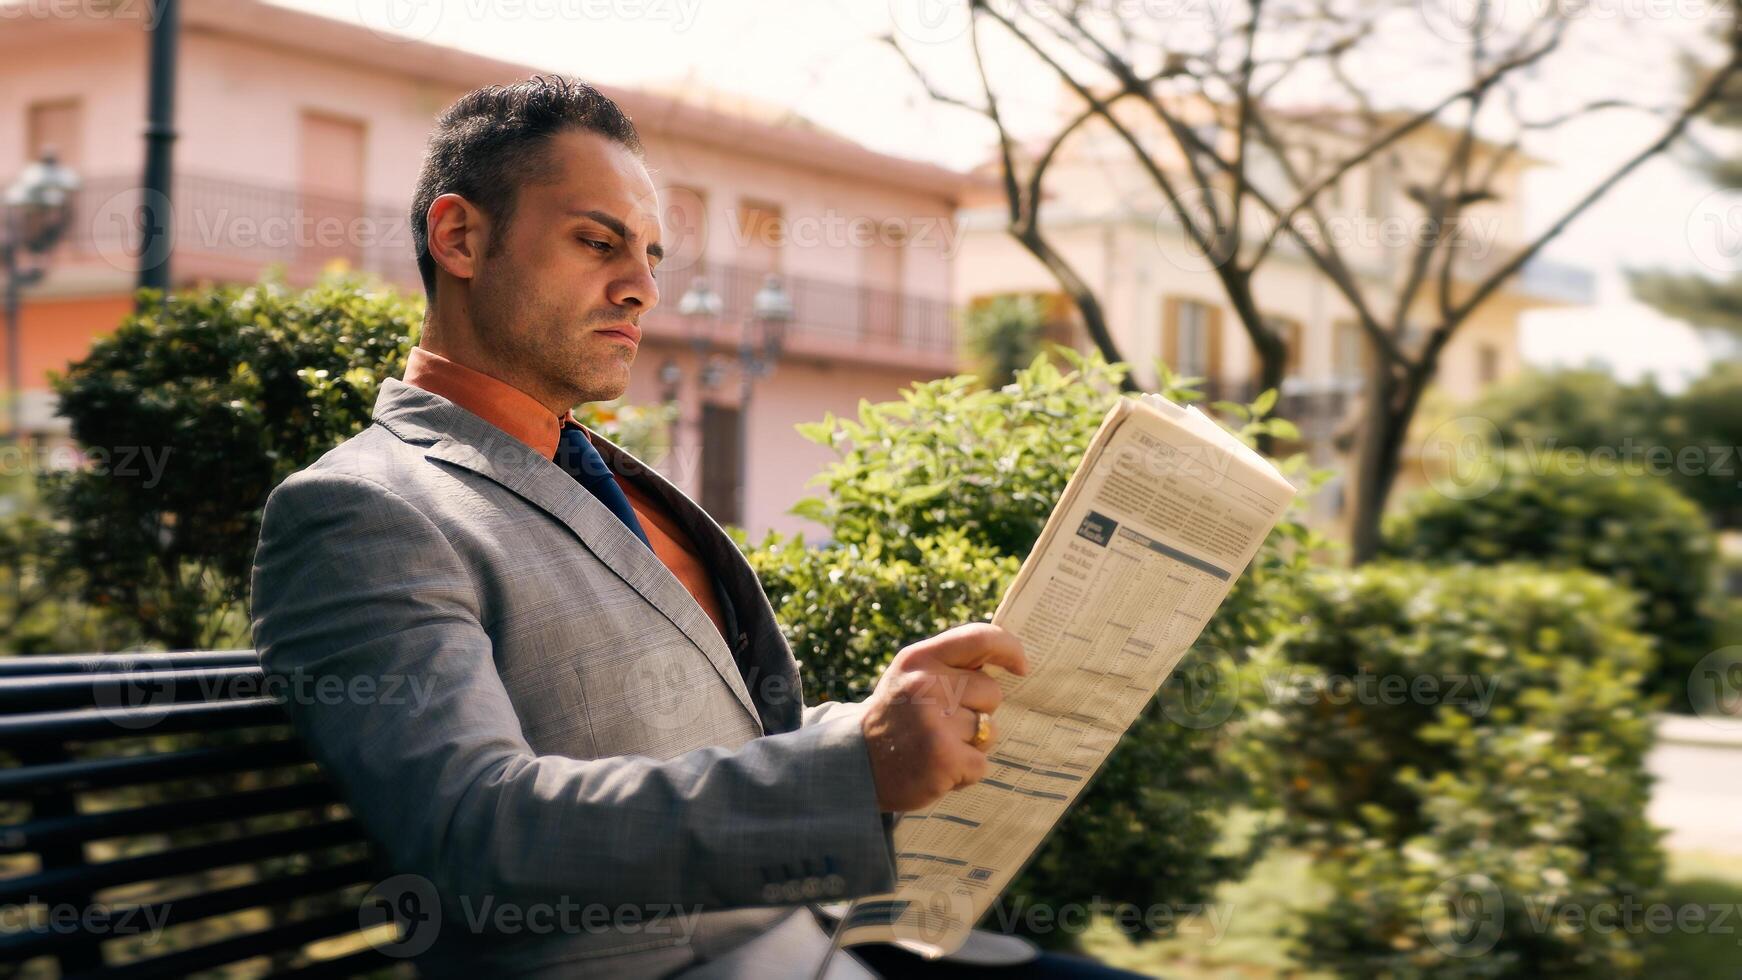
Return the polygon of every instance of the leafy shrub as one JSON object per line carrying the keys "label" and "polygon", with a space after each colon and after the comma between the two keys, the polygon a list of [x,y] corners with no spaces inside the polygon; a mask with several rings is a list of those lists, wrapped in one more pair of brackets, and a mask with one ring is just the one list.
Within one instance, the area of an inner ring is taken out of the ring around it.
{"label": "leafy shrub", "polygon": [[1018,371],[1034,357],[1044,342],[1047,312],[1040,296],[1027,294],[1000,294],[971,305],[964,315],[963,340],[967,352],[978,368],[978,372],[986,382],[995,387],[1009,383]]}
{"label": "leafy shrub", "polygon": [[[1124,367],[1069,355],[1076,369],[1062,372],[1042,355],[1000,390],[983,390],[969,376],[919,383],[902,392],[901,401],[861,405],[857,421],[830,417],[800,430],[839,455],[816,480],[824,492],[794,508],[827,528],[832,538],[824,547],[807,547],[802,537],[773,534],[748,552],[801,664],[804,683],[813,697],[856,699],[868,695],[889,660],[902,646],[964,622],[988,619],[1033,543],[1089,440],[1118,393]],[[1252,788],[1236,751],[1242,713],[1224,680],[1249,648],[1270,639],[1282,619],[1287,584],[1304,561],[1305,529],[1291,522],[1264,548],[1197,645],[1012,888],[1010,900],[1054,904],[1102,899],[1141,906],[1203,902],[1217,883],[1242,874],[1254,854],[1219,852],[1229,814],[1248,800]],[[1036,939],[1069,946],[1077,938],[1053,931]],[[1269,427],[1262,417],[1245,428],[1247,436]]]}
{"label": "leafy shrub", "polygon": [[1491,421],[1506,448],[1543,454],[1566,448],[1602,452],[1629,462],[1645,473],[1665,480],[1704,509],[1714,525],[1742,528],[1742,462],[1735,447],[1742,445],[1742,362],[1718,362],[1709,373],[1678,395],[1665,394],[1650,382],[1628,385],[1601,371],[1575,370],[1530,373],[1490,391],[1473,406],[1470,413]]}
{"label": "leafy shrub", "polygon": [[1520,453],[1508,455],[1502,480],[1492,492],[1471,500],[1455,500],[1426,490],[1408,500],[1386,526],[1386,551],[1392,556],[1439,563],[1466,562],[1481,564],[1522,561],[1593,570],[1641,593],[1639,628],[1659,642],[1658,668],[1648,683],[1685,711],[1689,671],[1713,646],[1712,619],[1706,604],[1715,569],[1715,538],[1699,509],[1664,482],[1642,474],[1604,471],[1573,455],[1532,458]]}
{"label": "leafy shrub", "polygon": [[176,648],[206,647],[237,627],[265,498],[278,482],[367,425],[380,380],[400,374],[422,316],[420,304],[352,277],[333,277],[308,290],[293,290],[276,281],[155,295],[55,382],[62,414],[94,466],[44,478],[45,498],[65,527],[65,557],[82,572],[81,594],[135,622],[146,638]]}
{"label": "leafy shrub", "polygon": [[1742,458],[1737,458],[1742,448],[1742,361],[1718,362],[1706,376],[1696,381],[1675,400],[1677,428],[1686,433],[1686,444],[1697,451],[1689,458],[1696,464],[1688,469],[1677,468],[1677,487],[1707,511],[1714,524],[1729,528],[1742,528]]}
{"label": "leafy shrub", "polygon": [[1328,907],[1310,912],[1299,952],[1302,961],[1354,975],[1461,977],[1607,976],[1637,968],[1646,936],[1636,913],[1629,929],[1562,928],[1580,917],[1650,901],[1663,873],[1656,833],[1644,818],[1650,783],[1643,764],[1653,736],[1650,711],[1635,689],[1651,662],[1649,642],[1630,628],[1633,596],[1597,575],[1511,564],[1488,568],[1374,564],[1355,571],[1324,571],[1305,578],[1298,622],[1263,660],[1272,705],[1257,733],[1268,744],[1291,835],[1318,856],[1317,869],[1335,894]]}
{"label": "leafy shrub", "polygon": [[61,554],[62,538],[39,499],[29,478],[21,477],[0,478],[0,655],[105,651],[120,649],[138,643],[137,631],[100,608],[69,598],[76,590],[76,569],[70,569]]}
{"label": "leafy shrub", "polygon": [[1485,393],[1472,407],[1473,413],[1494,423],[1507,446],[1516,448],[1528,443],[1551,450],[1556,447],[1587,449],[1602,446],[1613,446],[1628,439],[1653,444],[1665,439],[1664,421],[1670,410],[1671,399],[1650,382],[1627,385],[1606,372],[1588,369],[1528,372]]}

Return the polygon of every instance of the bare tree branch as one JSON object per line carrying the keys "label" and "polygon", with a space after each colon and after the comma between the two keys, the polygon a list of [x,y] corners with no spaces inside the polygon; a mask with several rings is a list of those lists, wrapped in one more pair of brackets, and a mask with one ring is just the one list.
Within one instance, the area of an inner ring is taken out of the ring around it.
{"label": "bare tree branch", "polygon": [[1466,300],[1454,308],[1451,318],[1461,321],[1581,215],[1642,164],[1674,143],[1693,120],[1713,105],[1728,80],[1736,74],[1742,61],[1742,44],[1733,43],[1729,58],[1723,66],[1713,73],[1674,121],[1657,138],[1640,150],[1578,200],[1534,240],[1477,286]]}

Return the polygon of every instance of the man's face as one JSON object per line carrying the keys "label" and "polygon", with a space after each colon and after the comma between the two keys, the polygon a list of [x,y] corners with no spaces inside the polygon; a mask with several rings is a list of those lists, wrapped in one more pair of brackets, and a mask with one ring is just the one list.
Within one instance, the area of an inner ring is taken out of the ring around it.
{"label": "man's face", "polygon": [[625,391],[640,338],[639,321],[660,299],[652,273],[662,254],[655,189],[641,161],[630,150],[598,134],[578,129],[553,136],[544,148],[555,179],[521,184],[506,235],[491,230],[491,242],[471,281],[471,318],[478,337],[532,394],[555,396],[570,404],[618,398]]}

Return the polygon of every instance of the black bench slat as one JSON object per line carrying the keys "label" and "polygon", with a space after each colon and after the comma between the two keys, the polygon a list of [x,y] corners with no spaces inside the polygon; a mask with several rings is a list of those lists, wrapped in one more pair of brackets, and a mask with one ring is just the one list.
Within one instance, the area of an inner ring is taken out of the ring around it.
{"label": "black bench slat", "polygon": [[[117,925],[137,928],[148,923],[165,929],[181,924],[292,899],[334,891],[373,880],[372,861],[358,860],[298,874],[283,876],[210,892],[193,894],[161,902],[141,904],[114,904],[100,921],[99,934],[118,938]],[[0,962],[16,962],[53,953],[59,948],[87,941],[88,937],[68,932],[23,932],[0,936]]]}
{"label": "black bench slat", "polygon": [[151,980],[162,977],[182,977],[192,972],[269,954],[311,942],[358,931],[360,923],[358,911],[348,910],[322,915],[255,932],[245,934],[206,945],[124,965],[110,966],[96,972],[75,974],[73,979],[98,978],[105,980]]}
{"label": "black bench slat", "polygon": [[48,742],[91,740],[198,731],[224,730],[259,725],[286,723],[287,718],[281,705],[268,697],[233,701],[156,705],[137,708],[96,708],[0,717],[0,748]]}
{"label": "black bench slat", "polygon": [[87,894],[114,886],[188,874],[257,860],[363,841],[361,830],[353,819],[347,818],[310,825],[91,864],[49,869],[26,876],[0,880],[0,904],[22,904],[36,899],[53,900],[65,895]]}
{"label": "black bench slat", "polygon": [[373,948],[369,948],[343,956],[311,963],[302,967],[272,975],[273,980],[320,980],[331,977],[351,977],[363,973],[376,971],[408,962],[404,957],[394,957]]}
{"label": "black bench slat", "polygon": [[312,782],[219,795],[188,798],[133,808],[37,819],[0,828],[0,854],[35,851],[44,846],[63,843],[82,843],[108,838],[158,832],[185,827],[228,821],[236,818],[309,809],[333,803],[338,799],[330,783]]}
{"label": "black bench slat", "polygon": [[132,703],[128,699],[148,698],[151,704],[162,704],[234,700],[264,696],[264,671],[254,665],[230,665],[192,669],[158,669],[110,672],[41,674],[0,678],[0,713],[29,713],[91,707],[119,708]]}
{"label": "black bench slat", "polygon": [[48,674],[95,673],[122,670],[162,669],[258,665],[260,659],[253,650],[230,650],[226,651],[182,651],[155,653],[118,653],[12,656],[0,657],[0,677],[15,677]]}
{"label": "black bench slat", "polygon": [[[173,977],[268,956],[291,963],[306,961],[308,944],[347,937],[352,951],[283,970],[278,976],[302,978],[356,976],[406,962],[361,944],[359,896],[380,871],[359,825],[352,818],[330,818],[341,798],[292,731],[281,693],[269,689],[254,650],[0,657],[0,800],[22,805],[0,830],[0,854],[35,856],[39,870],[0,880],[0,907],[48,904],[51,927],[14,930],[0,938],[0,972],[48,958],[68,977]],[[125,941],[155,929],[189,924],[201,932],[181,938],[204,945],[162,953]],[[109,852],[91,843],[114,841],[118,850],[148,846],[185,829],[194,832],[165,849],[92,863]],[[154,796],[89,801],[80,795],[162,784]],[[244,832],[243,821],[296,825],[218,841],[210,836]],[[122,945],[145,960],[116,965],[104,963]],[[238,933],[267,914],[302,917]],[[117,886],[132,886],[118,903],[97,900]],[[272,786],[258,787],[257,773],[275,773]],[[127,809],[79,812],[94,803]],[[79,910],[77,921],[59,918],[68,907]],[[194,781],[185,792],[169,792],[182,780]],[[210,871],[235,869],[214,881]]]}
{"label": "black bench slat", "polygon": [[201,747],[173,752],[85,760],[0,770],[0,800],[14,800],[162,782],[239,771],[260,771],[310,762],[306,748],[297,740],[276,740],[234,745]]}

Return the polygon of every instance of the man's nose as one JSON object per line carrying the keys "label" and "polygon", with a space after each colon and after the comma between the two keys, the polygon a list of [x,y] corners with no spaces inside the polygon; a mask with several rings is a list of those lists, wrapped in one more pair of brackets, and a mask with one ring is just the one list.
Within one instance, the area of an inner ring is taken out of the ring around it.
{"label": "man's nose", "polygon": [[659,302],[659,287],[650,267],[638,262],[634,269],[615,279],[610,286],[608,298],[615,306],[634,308],[643,314],[652,310]]}

